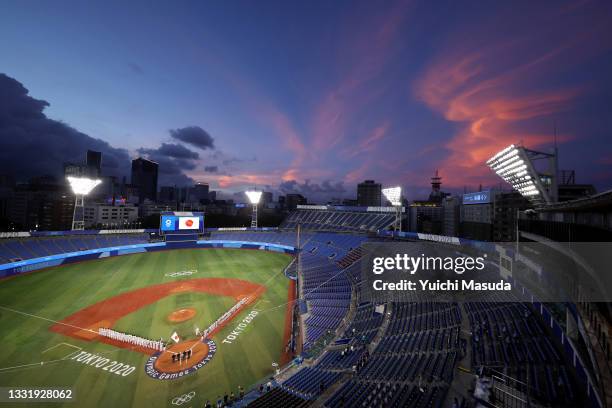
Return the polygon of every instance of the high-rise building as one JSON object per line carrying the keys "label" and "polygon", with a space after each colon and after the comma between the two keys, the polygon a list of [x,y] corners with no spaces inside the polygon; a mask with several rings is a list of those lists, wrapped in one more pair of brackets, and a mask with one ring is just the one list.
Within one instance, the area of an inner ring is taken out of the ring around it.
{"label": "high-rise building", "polygon": [[89,171],[89,176],[94,177],[99,177],[101,174],[101,169],[102,153],[97,151],[87,150],[86,161],[86,165]]}
{"label": "high-rise building", "polygon": [[189,189],[188,199],[187,201],[194,203],[201,203],[209,199],[209,184],[207,183],[197,182],[194,186]]}
{"label": "high-rise building", "polygon": [[160,202],[167,203],[176,203],[178,200],[178,191],[177,187],[173,186],[161,186],[160,188],[159,197],[158,197]]}
{"label": "high-rise building", "polygon": [[131,184],[137,187],[139,192],[139,203],[143,203],[145,199],[156,201],[157,197],[158,167],[158,164],[155,162],[139,157],[139,158],[132,160],[131,175]]}
{"label": "high-rise building", "polygon": [[357,189],[357,200],[358,206],[362,206],[366,207],[371,206],[381,206],[381,202],[382,192],[381,194],[382,187],[380,183],[377,183],[373,180],[366,180],[363,182],[358,184]]}
{"label": "high-rise building", "polygon": [[497,193],[487,190],[464,194],[462,202],[460,220],[460,235],[465,238],[483,241],[492,241],[493,235],[494,205]]}
{"label": "high-rise building", "polygon": [[442,229],[443,235],[450,236],[455,236],[455,237],[459,235],[459,227],[460,201],[459,197],[453,196],[448,196],[443,199],[442,203],[443,213],[443,227]]}
{"label": "high-rise building", "polygon": [[32,180],[28,183],[16,186],[14,194],[10,202],[8,217],[11,223],[21,230],[63,230],[70,229],[72,221],[74,205],[74,196],[68,189],[66,185],[50,177],[40,177]]}
{"label": "high-rise building", "polygon": [[296,209],[298,205],[303,205],[307,204],[307,201],[305,197],[304,197],[300,194],[287,194],[285,200],[287,209],[290,210],[294,210]]}
{"label": "high-rise building", "polygon": [[440,203],[425,201],[414,201],[409,208],[409,222],[408,229],[409,231],[433,234],[442,234],[444,213],[443,212],[443,208]]}
{"label": "high-rise building", "polygon": [[263,206],[265,206],[273,202],[273,194],[272,192],[264,191],[262,194],[260,202],[261,202]]}

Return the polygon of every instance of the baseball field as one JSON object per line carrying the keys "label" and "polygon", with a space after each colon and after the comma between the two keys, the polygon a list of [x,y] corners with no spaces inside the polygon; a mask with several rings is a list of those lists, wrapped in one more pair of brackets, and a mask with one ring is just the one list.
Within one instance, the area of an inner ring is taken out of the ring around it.
{"label": "baseball field", "polygon": [[[284,276],[283,271],[292,258],[284,254],[254,250],[226,249],[189,249],[136,254],[83,262],[44,270],[0,281],[0,386],[19,389],[30,387],[72,388],[74,401],[66,403],[47,403],[41,406],[163,407],[168,406],[199,407],[225,393],[237,393],[238,385],[247,388],[272,373],[275,364],[283,364],[288,358],[285,349],[289,336],[293,282]],[[99,326],[144,338],[169,342],[169,348],[161,353],[98,335]],[[171,356],[188,348],[194,351],[189,359],[172,361]],[[214,330],[206,342],[195,333],[212,326]],[[169,340],[173,332],[178,335],[180,341]]]}

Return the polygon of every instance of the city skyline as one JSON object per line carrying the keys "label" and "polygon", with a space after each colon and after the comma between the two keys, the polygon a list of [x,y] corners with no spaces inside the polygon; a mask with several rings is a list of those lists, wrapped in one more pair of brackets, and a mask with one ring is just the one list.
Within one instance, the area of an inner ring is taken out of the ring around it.
{"label": "city skyline", "polygon": [[[606,23],[612,14],[609,3],[589,2],[493,5],[407,2],[376,4],[346,2],[284,5],[280,3],[171,6],[89,5],[63,3],[63,8],[44,3],[30,9],[8,3],[0,20],[0,48],[4,57],[0,78],[0,92],[7,97],[0,104],[1,173],[13,172],[16,178],[61,172],[63,163],[82,160],[87,148],[103,152],[103,173],[128,176],[131,159],[142,155],[160,163],[160,186],[208,181],[213,189],[237,193],[251,187],[303,194],[317,202],[334,197],[353,197],[357,183],[370,178],[387,185],[401,184],[409,198],[420,198],[429,192],[429,179],[439,168],[445,190],[459,191],[500,184],[484,163],[493,153],[512,143],[522,142],[528,147],[546,150],[554,145],[555,133],[560,152],[560,169],[576,169],[577,182],[593,183],[601,190],[612,186],[609,103],[612,80],[605,74],[612,69],[612,36]],[[36,147],[47,154],[32,161],[23,161],[23,154]],[[104,28],[112,20],[113,31]]]}

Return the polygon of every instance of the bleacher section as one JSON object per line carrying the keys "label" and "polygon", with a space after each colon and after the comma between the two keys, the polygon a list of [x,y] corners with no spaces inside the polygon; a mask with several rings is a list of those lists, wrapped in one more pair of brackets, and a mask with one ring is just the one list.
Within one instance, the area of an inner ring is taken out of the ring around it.
{"label": "bleacher section", "polygon": [[375,232],[388,227],[393,224],[395,217],[394,213],[384,212],[386,213],[377,212],[342,210],[303,209],[299,208],[290,214],[283,222],[279,228],[290,229],[296,228],[299,224],[304,230],[316,230],[323,231],[327,230],[336,231]]}
{"label": "bleacher section", "polygon": [[248,408],[303,408],[309,406],[310,402],[299,397],[280,388],[275,388],[271,390],[247,405]]}
{"label": "bleacher section", "polygon": [[577,406],[575,388],[569,375],[569,370],[560,352],[552,343],[542,322],[527,304],[515,302],[499,302],[493,303],[472,302],[464,304],[473,334],[471,338],[472,366],[476,369],[493,369],[518,381],[520,392],[527,393],[527,386],[531,396],[543,404]]}
{"label": "bleacher section", "polygon": [[459,335],[459,326],[461,322],[460,308],[454,303],[422,303],[395,303],[391,305],[391,319],[382,339],[372,354],[362,366],[358,367],[356,375],[339,389],[324,405],[331,407],[350,406],[357,401],[366,400],[367,406],[412,407],[421,407],[438,406],[444,399],[448,388],[453,378],[455,366],[461,352],[462,345]]}
{"label": "bleacher section", "polygon": [[4,239],[0,240],[0,263],[6,263],[15,261],[48,256],[58,254],[90,249],[102,248],[126,245],[139,244],[148,242],[148,234],[144,233],[138,234],[124,234],[78,235],[54,237],[33,237],[25,239]]}
{"label": "bleacher section", "polygon": [[372,304],[368,303],[363,304],[358,306],[355,316],[351,323],[346,330],[341,341],[345,340],[352,344],[367,344],[371,342],[377,333],[381,325],[383,318],[383,314],[376,313]]}

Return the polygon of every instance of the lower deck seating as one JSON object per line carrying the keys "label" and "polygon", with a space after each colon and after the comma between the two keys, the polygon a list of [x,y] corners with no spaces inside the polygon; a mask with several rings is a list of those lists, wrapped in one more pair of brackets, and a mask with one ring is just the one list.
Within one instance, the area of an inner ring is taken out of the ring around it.
{"label": "lower deck seating", "polygon": [[541,320],[528,304],[516,302],[498,302],[494,303],[470,302],[464,305],[473,334],[471,338],[472,365],[475,370],[492,368],[502,374],[518,380],[519,391],[526,393],[529,386],[529,394],[541,403],[557,406],[578,406],[576,387],[568,374],[568,369],[560,351],[553,345]]}
{"label": "lower deck seating", "polygon": [[303,408],[309,406],[310,402],[299,397],[280,388],[275,388],[268,392],[267,392],[247,405],[248,408]]}
{"label": "lower deck seating", "polygon": [[70,235],[55,237],[32,237],[25,239],[8,239],[0,240],[0,263],[5,263],[48,256],[58,254],[93,249],[127,245],[147,243],[149,238],[148,234],[142,233],[136,234],[118,234],[80,235]]}

